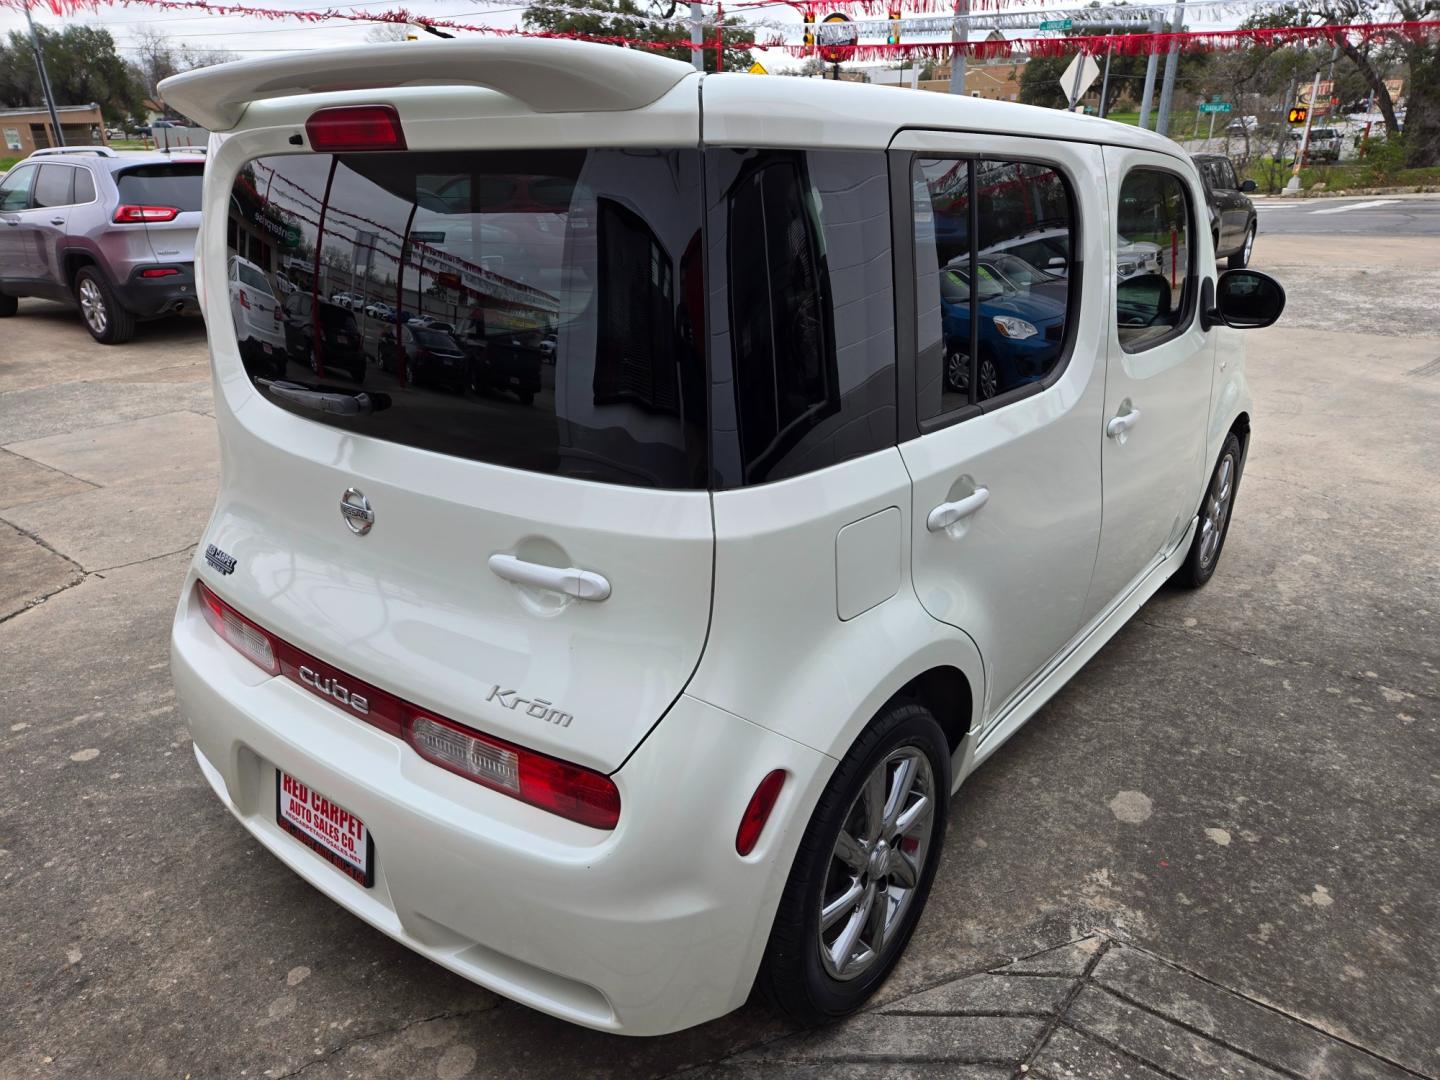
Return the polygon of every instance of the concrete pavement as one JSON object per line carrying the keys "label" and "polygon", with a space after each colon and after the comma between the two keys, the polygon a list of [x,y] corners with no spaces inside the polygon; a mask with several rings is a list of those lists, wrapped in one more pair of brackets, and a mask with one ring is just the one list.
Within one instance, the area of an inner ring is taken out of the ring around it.
{"label": "concrete pavement", "polygon": [[269,857],[217,804],[196,770],[166,671],[166,634],[180,579],[210,508],[216,462],[202,334],[197,322],[149,325],[126,348],[95,348],[73,314],[32,301],[0,326],[0,896],[6,916],[0,946],[0,1077],[97,1076],[441,1077],[490,1076],[898,1076],[1096,1078],[1440,1076],[1440,544],[1440,244],[1398,237],[1337,243],[1326,237],[1272,235],[1263,227],[1255,263],[1284,279],[1292,305],[1281,325],[1248,336],[1256,434],[1222,568],[1200,593],[1163,592],[960,792],[931,903],[902,964],[870,1010],[823,1034],[792,1033],[755,1005],[691,1032],[642,1042],[598,1035],[546,1018],[459,980],[349,917]]}

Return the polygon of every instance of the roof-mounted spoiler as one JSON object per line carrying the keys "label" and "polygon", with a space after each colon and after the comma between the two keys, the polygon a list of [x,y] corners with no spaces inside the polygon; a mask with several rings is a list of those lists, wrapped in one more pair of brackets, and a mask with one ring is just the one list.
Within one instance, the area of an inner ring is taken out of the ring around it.
{"label": "roof-mounted spoiler", "polygon": [[614,46],[552,39],[510,38],[391,43],[302,53],[223,64],[163,79],[158,89],[166,103],[213,132],[234,128],[251,102],[270,98],[354,89],[381,89],[426,85],[483,87],[502,93],[536,112],[619,111],[641,108],[661,97],[695,69],[681,61]]}

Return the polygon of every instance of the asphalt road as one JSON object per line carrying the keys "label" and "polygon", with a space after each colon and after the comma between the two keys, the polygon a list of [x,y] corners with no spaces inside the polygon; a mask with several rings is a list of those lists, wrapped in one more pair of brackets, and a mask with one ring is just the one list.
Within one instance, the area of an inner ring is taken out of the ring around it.
{"label": "asphalt road", "polygon": [[[214,500],[217,452],[203,330],[197,319],[146,326],[128,347],[95,348],[70,310],[29,301],[0,327],[0,980],[0,1077],[374,1078],[557,1077],[933,1078],[1079,1080],[1391,1080],[1440,1075],[1440,394],[1440,244],[1425,236],[1333,237],[1349,212],[1316,218],[1323,236],[1261,234],[1254,263],[1284,281],[1291,304],[1279,325],[1247,335],[1255,434],[1221,568],[1203,591],[1163,591],[959,792],[932,898],[904,960],[869,1010],[820,1035],[790,1032],[755,1005],[671,1038],[627,1040],[576,1029],[499,998],[406,951],[318,894],[255,843],[214,798],[198,771],[169,679],[167,635],[180,583]],[[1270,217],[1338,205],[1324,199]]]}
{"label": "asphalt road", "polygon": [[1260,235],[1302,235],[1416,237],[1440,237],[1440,195],[1423,196],[1359,196],[1351,198],[1319,198],[1297,199],[1266,198],[1256,200]]}

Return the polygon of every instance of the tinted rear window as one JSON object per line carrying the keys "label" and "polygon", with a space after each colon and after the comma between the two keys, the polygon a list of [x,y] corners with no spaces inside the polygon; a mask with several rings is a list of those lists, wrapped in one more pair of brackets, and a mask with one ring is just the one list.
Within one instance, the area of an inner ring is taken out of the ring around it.
{"label": "tinted rear window", "polygon": [[119,173],[116,179],[120,201],[125,204],[175,207],[182,211],[200,211],[202,202],[203,163],[175,163],[138,166]]}
{"label": "tinted rear window", "polygon": [[[285,350],[266,354],[260,342],[239,342],[252,378],[269,399],[310,419],[389,441],[510,467],[601,481],[671,488],[705,487],[704,259],[702,254],[700,152],[686,149],[597,149],[589,150],[290,155],[259,159],[242,168],[233,188],[228,233],[231,251],[299,290],[286,299]],[[273,390],[276,379],[327,392],[370,395],[375,411],[351,417],[307,407]],[[357,335],[314,334],[313,306],[302,299],[351,296],[354,312],[323,302],[321,312],[341,311],[358,325]],[[453,333],[407,325],[421,316],[455,327]]]}

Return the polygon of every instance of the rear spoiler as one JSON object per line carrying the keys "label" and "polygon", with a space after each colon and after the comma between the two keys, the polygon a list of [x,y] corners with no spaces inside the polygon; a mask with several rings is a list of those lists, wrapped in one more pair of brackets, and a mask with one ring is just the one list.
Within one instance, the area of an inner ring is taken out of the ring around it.
{"label": "rear spoiler", "polygon": [[535,112],[620,111],[640,108],[656,101],[695,69],[688,64],[642,51],[582,42],[517,37],[502,39],[459,39],[441,42],[403,42],[307,52],[223,64],[168,77],[158,87],[164,102],[213,132],[235,128],[251,101],[332,91],[430,85],[484,87],[506,95]]}

